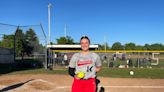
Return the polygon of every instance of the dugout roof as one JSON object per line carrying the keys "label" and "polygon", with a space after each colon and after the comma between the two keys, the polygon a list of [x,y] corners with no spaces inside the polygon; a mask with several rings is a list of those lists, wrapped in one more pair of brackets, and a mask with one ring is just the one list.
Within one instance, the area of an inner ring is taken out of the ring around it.
{"label": "dugout roof", "polygon": [[[81,50],[81,46],[79,45],[47,45],[47,48],[49,48],[53,50]],[[90,47],[90,50],[98,50],[99,45],[90,45],[89,49]]]}

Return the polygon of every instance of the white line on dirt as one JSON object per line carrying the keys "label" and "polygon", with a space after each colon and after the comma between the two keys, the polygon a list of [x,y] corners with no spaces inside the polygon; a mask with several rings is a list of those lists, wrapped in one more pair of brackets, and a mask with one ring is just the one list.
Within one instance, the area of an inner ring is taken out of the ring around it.
{"label": "white line on dirt", "polygon": [[3,85],[1,86],[0,84],[0,89],[2,89],[6,87],[8,87]]}
{"label": "white line on dirt", "polygon": [[149,88],[147,89],[151,88],[155,88],[159,89],[160,88],[164,88],[164,86],[104,86],[102,87],[109,88]]}
{"label": "white line on dirt", "polygon": [[30,81],[30,83],[38,81],[47,83],[53,85],[53,83],[47,81],[42,79],[37,79],[33,81]]}
{"label": "white line on dirt", "polygon": [[[149,88],[156,89],[164,89],[164,86],[100,86],[98,87],[111,88],[138,88],[151,89]],[[71,86],[59,86],[55,88],[59,89],[64,89],[71,88]]]}

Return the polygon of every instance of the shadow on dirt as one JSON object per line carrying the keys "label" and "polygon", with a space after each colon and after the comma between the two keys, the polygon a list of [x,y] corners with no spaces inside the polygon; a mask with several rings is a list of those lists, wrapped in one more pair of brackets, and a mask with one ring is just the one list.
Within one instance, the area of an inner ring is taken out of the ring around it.
{"label": "shadow on dirt", "polygon": [[29,59],[25,59],[27,60],[18,60],[13,63],[8,63],[4,64],[0,63],[0,69],[1,67],[0,71],[0,75],[6,74],[17,71],[21,71],[25,70],[36,69],[44,67],[43,66],[42,62],[35,60]]}
{"label": "shadow on dirt", "polygon": [[15,84],[4,88],[0,90],[0,92],[5,92],[11,90],[12,90],[21,86],[29,82],[35,80],[33,79],[26,81],[21,83]]}

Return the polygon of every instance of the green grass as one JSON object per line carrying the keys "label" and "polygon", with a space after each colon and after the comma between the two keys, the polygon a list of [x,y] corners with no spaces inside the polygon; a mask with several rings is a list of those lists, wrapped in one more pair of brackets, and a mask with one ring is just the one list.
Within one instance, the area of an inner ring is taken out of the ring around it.
{"label": "green grass", "polygon": [[[102,68],[101,72],[98,73],[98,76],[109,77],[124,78],[156,78],[163,79],[164,77],[164,69],[154,68],[150,69],[146,68],[126,68],[128,69],[124,68],[126,69],[112,68]],[[129,73],[130,71],[134,71],[134,75],[130,75]]]}
{"label": "green grass", "polygon": [[[107,63],[103,63],[102,67],[103,67],[100,73],[98,73],[99,76],[110,77],[125,78],[157,78],[162,79],[160,78],[164,79],[164,59],[160,59],[159,63],[160,64],[155,66],[153,65],[154,66],[150,65],[141,65],[140,67],[144,67],[142,68],[137,68],[139,67],[132,68],[133,67],[121,69],[119,68],[109,68],[107,67]],[[118,67],[120,65],[126,65],[126,61],[117,60],[117,63],[115,60],[114,65],[116,67]],[[134,71],[134,75],[132,77],[129,73],[130,71]],[[134,67],[136,63],[136,59],[134,59],[132,60],[134,65],[133,65]],[[152,68],[147,68],[147,66],[151,67]]]}
{"label": "green grass", "polygon": [[[38,60],[27,59],[23,61],[19,60],[15,61],[17,62],[11,63],[6,63],[4,64],[0,63],[0,76],[2,74],[6,74],[17,71],[29,70],[39,68],[43,67],[42,66],[41,62],[37,61]],[[35,67],[33,66],[35,63]]]}
{"label": "green grass", "polygon": [[38,69],[33,69],[20,71],[16,71],[9,74],[68,74],[67,71],[67,69],[53,70],[46,69],[42,68]]}
{"label": "green grass", "polygon": [[[98,74],[98,76],[105,77],[120,78],[144,78],[159,79],[164,79],[164,69],[154,68],[150,69],[146,68],[129,68],[125,69],[113,68],[102,68],[102,69]],[[53,70],[48,70],[47,68],[47,70],[43,68],[39,69],[35,69],[20,71],[16,71],[8,74],[64,74],[68,75],[67,69]],[[133,76],[129,74],[130,71],[134,71],[134,75]]]}
{"label": "green grass", "polygon": [[[102,69],[101,70],[98,74],[98,76],[106,77],[123,78],[145,78],[160,79],[164,79],[164,59],[160,61],[158,66],[152,66],[152,68],[145,68],[147,67],[139,68],[126,68],[122,69],[118,68],[109,68],[107,67],[107,63],[103,63]],[[41,68],[29,68],[19,67],[15,67],[18,61],[16,63],[12,64],[0,64],[0,75],[7,74],[64,74],[68,75],[67,69],[65,68],[60,69],[52,70]],[[132,77],[129,73],[130,71],[134,71],[134,75]],[[124,64],[124,62],[120,61],[115,65]],[[36,63],[38,61],[34,61],[28,60],[24,62],[32,62]],[[30,63],[25,63],[25,65],[28,64]]]}

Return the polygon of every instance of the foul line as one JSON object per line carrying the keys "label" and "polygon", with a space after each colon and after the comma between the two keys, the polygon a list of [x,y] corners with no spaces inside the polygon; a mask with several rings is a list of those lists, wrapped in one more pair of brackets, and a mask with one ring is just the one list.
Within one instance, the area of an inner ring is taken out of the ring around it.
{"label": "foul line", "polygon": [[[164,86],[100,86],[98,87],[111,88],[138,88],[151,89],[149,88],[156,89],[164,89]],[[71,88],[71,86],[59,86],[55,88],[59,89],[64,89]]]}
{"label": "foul line", "polygon": [[164,86],[104,86],[102,87],[109,88],[164,88]]}

